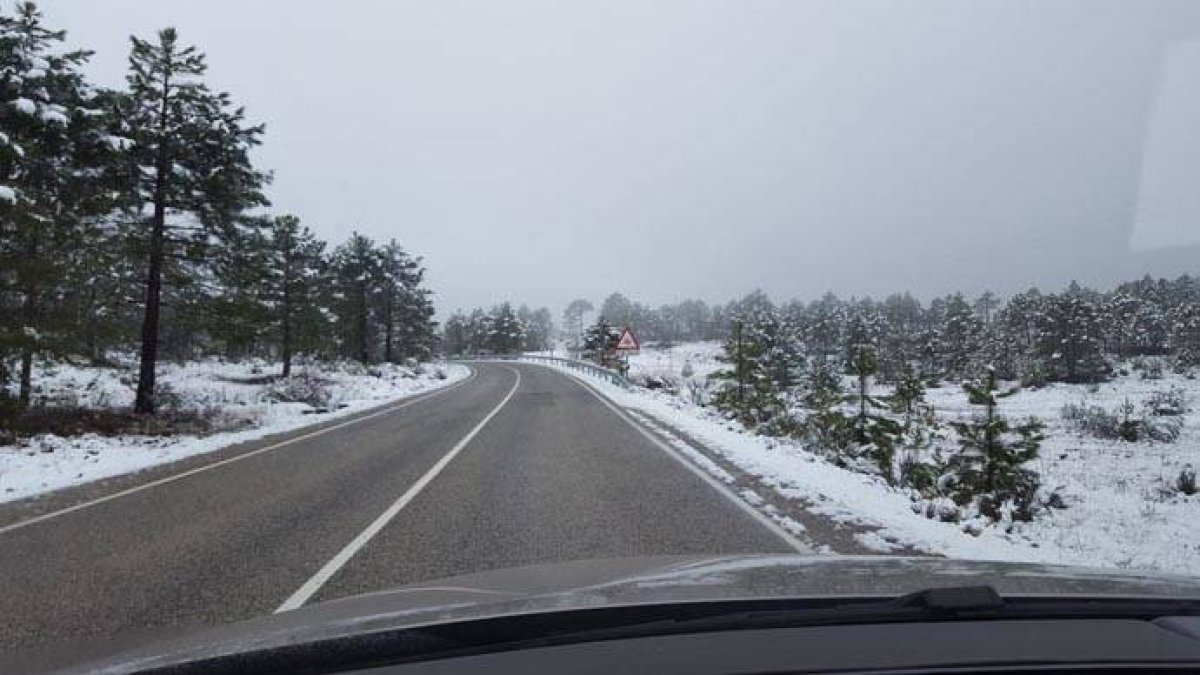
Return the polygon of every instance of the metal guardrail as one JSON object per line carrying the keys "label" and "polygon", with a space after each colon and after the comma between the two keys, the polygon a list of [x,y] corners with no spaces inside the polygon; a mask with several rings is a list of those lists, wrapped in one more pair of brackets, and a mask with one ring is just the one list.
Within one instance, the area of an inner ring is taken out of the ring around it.
{"label": "metal guardrail", "polygon": [[448,357],[446,361],[519,361],[559,365],[580,372],[604,379],[625,389],[630,389],[634,386],[629,380],[616,371],[602,367],[592,363],[580,360],[540,355],[518,354],[508,354],[496,355],[479,355]]}

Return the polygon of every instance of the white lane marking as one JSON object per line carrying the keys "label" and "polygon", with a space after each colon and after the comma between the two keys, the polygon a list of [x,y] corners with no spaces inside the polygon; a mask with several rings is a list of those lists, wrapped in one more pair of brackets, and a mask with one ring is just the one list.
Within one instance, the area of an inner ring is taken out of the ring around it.
{"label": "white lane marking", "polygon": [[1,527],[0,535],[136,493],[268,452],[297,442],[306,440],[371,419],[382,416],[453,390],[473,380],[477,374],[473,368],[470,376],[458,382],[431,392],[406,399],[396,405],[334,425],[330,426],[252,451],[123,490]]}
{"label": "white lane marking", "polygon": [[796,552],[807,555],[814,555],[814,550],[799,541],[775,521],[749,504],[722,483],[642,426],[634,422],[627,413],[617,406],[601,393],[593,388],[591,384],[571,374],[556,371],[569,377],[601,402],[620,418],[731,502],[777,536]]}
{"label": "white lane marking", "polygon": [[516,393],[521,381],[519,370],[503,366],[517,376],[512,388],[500,403],[494,408],[449,451],[398,499],[381,514],[274,611],[277,613],[297,609],[306,602],[364,546],[380,531],[432,481],[502,409]]}

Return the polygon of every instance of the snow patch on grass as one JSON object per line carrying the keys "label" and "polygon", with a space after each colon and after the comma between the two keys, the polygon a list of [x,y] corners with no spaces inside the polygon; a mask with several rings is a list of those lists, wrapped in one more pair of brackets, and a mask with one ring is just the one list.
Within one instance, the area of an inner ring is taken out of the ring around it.
{"label": "snow patch on grass", "polygon": [[[265,363],[209,360],[182,364],[163,364],[157,377],[163,394],[176,406],[185,409],[209,408],[222,417],[221,427],[231,430],[204,436],[86,435],[66,437],[46,433],[0,447],[0,503],[151,467],[356,413],[366,409],[452,384],[469,376],[469,368],[455,364],[410,368],[389,364],[364,368],[355,364],[313,365],[303,369],[306,376],[323,380],[329,395],[328,412],[322,413],[305,403],[273,401]],[[96,408],[119,408],[133,405],[133,373],[127,368],[86,368],[64,365],[42,366],[36,376],[35,402]]]}

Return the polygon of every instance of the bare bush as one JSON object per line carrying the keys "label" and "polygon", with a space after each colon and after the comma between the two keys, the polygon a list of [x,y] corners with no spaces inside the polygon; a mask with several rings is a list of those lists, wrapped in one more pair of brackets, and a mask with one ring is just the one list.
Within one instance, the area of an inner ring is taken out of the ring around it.
{"label": "bare bush", "polygon": [[276,402],[290,402],[303,403],[316,408],[327,408],[331,400],[331,393],[327,381],[308,372],[304,372],[291,377],[274,381],[265,389],[265,395],[268,400]]}

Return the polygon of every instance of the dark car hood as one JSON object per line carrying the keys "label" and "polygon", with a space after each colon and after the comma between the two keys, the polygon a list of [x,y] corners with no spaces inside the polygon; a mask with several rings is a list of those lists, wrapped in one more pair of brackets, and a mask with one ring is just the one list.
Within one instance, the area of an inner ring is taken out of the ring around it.
{"label": "dark car hood", "polygon": [[308,606],[301,609],[187,633],[72,668],[67,672],[120,672],[171,665],[194,660],[363,633],[509,615],[626,605],[785,597],[895,596],[932,587],[991,585],[1003,595],[1146,596],[1200,598],[1200,577],[1156,576],[1073,567],[952,560],[931,558],[760,556],[727,557],[666,557],[594,560],[500,570],[445,579]]}

